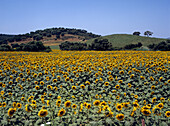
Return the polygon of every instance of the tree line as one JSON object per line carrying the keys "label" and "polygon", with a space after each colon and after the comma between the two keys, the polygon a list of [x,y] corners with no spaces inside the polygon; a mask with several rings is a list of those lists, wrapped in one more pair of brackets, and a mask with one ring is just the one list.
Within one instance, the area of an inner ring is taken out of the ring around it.
{"label": "tree line", "polygon": [[25,40],[28,38],[33,38],[34,41],[39,41],[43,39],[43,37],[51,37],[52,35],[56,35],[56,40],[59,39],[66,34],[70,34],[74,35],[83,36],[85,40],[87,40],[93,38],[100,37],[100,35],[97,35],[90,32],[87,32],[86,30],[70,28],[64,28],[60,27],[58,28],[50,28],[42,30],[38,30],[34,32],[33,31],[29,33],[16,35],[10,35],[0,34],[0,44],[7,44],[8,42],[11,43],[15,41],[17,42]]}
{"label": "tree line", "polygon": [[52,51],[50,47],[48,45],[47,47],[43,45],[44,44],[40,41],[33,41],[26,43],[27,44],[22,43],[19,45],[18,43],[14,44],[11,44],[11,46],[7,44],[1,44],[0,47],[0,51],[24,51],[39,52],[43,52],[41,51],[46,52],[50,52]]}
{"label": "tree line", "polygon": [[[64,42],[59,45],[61,51],[62,50],[80,50],[78,51],[86,50],[90,50],[103,51],[120,50],[136,50],[143,46],[144,45],[140,42],[139,42],[136,44],[128,44],[123,47],[113,47],[112,43],[109,42],[108,39],[98,38],[97,39],[93,39],[95,40],[90,44],[83,43],[79,42],[67,42],[69,41]],[[162,51],[170,51],[170,40],[166,40],[168,41],[164,41],[157,44],[152,44],[148,46],[149,49],[155,51],[159,50]]]}

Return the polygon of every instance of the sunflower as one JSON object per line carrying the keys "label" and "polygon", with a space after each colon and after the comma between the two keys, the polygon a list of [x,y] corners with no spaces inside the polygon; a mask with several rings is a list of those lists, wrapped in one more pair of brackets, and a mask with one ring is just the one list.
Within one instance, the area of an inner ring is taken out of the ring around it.
{"label": "sunflower", "polygon": [[154,81],[154,79],[151,75],[150,77],[150,80],[153,81]]}
{"label": "sunflower", "polygon": [[47,76],[46,79],[48,81],[51,79]]}
{"label": "sunflower", "polygon": [[76,86],[72,86],[72,89],[75,90],[76,90]]}
{"label": "sunflower", "polygon": [[155,103],[156,101],[156,97],[152,98],[152,103]]}
{"label": "sunflower", "polygon": [[16,108],[10,108],[8,111],[8,115],[11,116],[16,112]]}
{"label": "sunflower", "polygon": [[152,84],[151,89],[155,89],[155,86],[153,85]]}
{"label": "sunflower", "polygon": [[120,85],[116,85],[115,87],[116,89],[120,89]]}
{"label": "sunflower", "polygon": [[166,100],[164,99],[166,98],[162,97],[160,98],[161,102],[164,102]]}
{"label": "sunflower", "polygon": [[59,109],[58,116],[62,117],[65,113],[66,112],[65,109],[62,108],[60,111]]}
{"label": "sunflower", "polygon": [[35,88],[37,91],[40,87],[39,86],[35,86]]}
{"label": "sunflower", "polygon": [[32,104],[36,104],[36,100],[32,100]]}
{"label": "sunflower", "polygon": [[144,76],[140,76],[140,77],[143,81],[145,78]]}
{"label": "sunflower", "polygon": [[38,114],[39,117],[44,117],[48,115],[48,111],[45,109],[41,109]]}
{"label": "sunflower", "polygon": [[143,100],[144,105],[146,105],[146,100]]}
{"label": "sunflower", "polygon": [[131,84],[129,83],[128,82],[128,87],[131,88]]}
{"label": "sunflower", "polygon": [[109,85],[109,82],[105,82],[104,85],[107,86]]}
{"label": "sunflower", "polygon": [[119,84],[123,83],[123,80],[119,80],[118,83],[121,83]]}
{"label": "sunflower", "polygon": [[151,114],[151,111],[147,109],[142,109],[142,111],[143,115],[148,116]]}
{"label": "sunflower", "polygon": [[16,106],[17,108],[21,108],[22,106],[22,104],[21,103],[17,103]]}
{"label": "sunflower", "polygon": [[137,99],[138,97],[138,95],[136,95],[133,97]]}
{"label": "sunflower", "polygon": [[82,84],[81,86],[80,84],[80,88],[84,89],[85,87],[86,86]]}
{"label": "sunflower", "polygon": [[104,106],[108,104],[104,101],[103,101],[99,104],[102,106]]}
{"label": "sunflower", "polygon": [[74,109],[76,109],[77,105],[75,104],[73,104],[72,107]]}
{"label": "sunflower", "polygon": [[112,90],[112,93],[116,93],[116,90]]}
{"label": "sunflower", "polygon": [[47,100],[47,106],[51,105],[50,104],[50,100]]}
{"label": "sunflower", "polygon": [[34,84],[38,84],[38,81],[34,81]]}
{"label": "sunflower", "polygon": [[118,72],[121,74],[124,74],[124,71],[122,70]]}
{"label": "sunflower", "polygon": [[10,96],[14,95],[10,92],[7,94]]}
{"label": "sunflower", "polygon": [[117,104],[116,108],[118,111],[122,110],[123,106],[121,104]]}
{"label": "sunflower", "polygon": [[41,83],[39,84],[44,85],[44,82],[42,81],[39,82]]}
{"label": "sunflower", "polygon": [[59,108],[61,101],[62,100],[57,100],[56,103],[56,104]]}
{"label": "sunflower", "polygon": [[6,86],[6,84],[2,84],[2,87],[5,88]]}
{"label": "sunflower", "polygon": [[85,105],[83,106],[87,106],[88,103],[86,102],[82,103]]}
{"label": "sunflower", "polygon": [[31,105],[27,104],[25,105],[25,109],[27,112],[31,112],[32,110],[31,109]]}
{"label": "sunflower", "polygon": [[116,99],[119,99],[120,98],[119,94],[117,97],[116,95]]}
{"label": "sunflower", "polygon": [[99,106],[100,104],[100,100],[97,100],[92,103],[96,106]]}
{"label": "sunflower", "polygon": [[138,106],[140,105],[136,102],[133,102],[133,106],[136,108],[140,107]]}
{"label": "sunflower", "polygon": [[88,109],[92,108],[91,107],[91,104],[87,104],[86,107]]}
{"label": "sunflower", "polygon": [[165,114],[166,117],[170,117],[170,111],[166,111]]}
{"label": "sunflower", "polygon": [[162,109],[164,106],[164,104],[162,103],[160,103],[156,106],[160,109]]}
{"label": "sunflower", "polygon": [[124,114],[117,114],[116,116],[117,120],[122,121],[124,118]]}
{"label": "sunflower", "polygon": [[4,107],[6,107],[6,102],[3,102],[2,105]]}
{"label": "sunflower", "polygon": [[71,105],[71,101],[67,101],[64,103],[65,107],[70,107]]}
{"label": "sunflower", "polygon": [[21,97],[21,101],[24,101],[26,99],[23,97]]}
{"label": "sunflower", "polygon": [[53,82],[56,83],[57,81],[57,79],[53,79]]}
{"label": "sunflower", "polygon": [[147,104],[146,107],[148,107],[150,109],[151,108],[151,104]]}
{"label": "sunflower", "polygon": [[12,85],[14,83],[11,81],[9,81],[9,85]]}
{"label": "sunflower", "polygon": [[4,94],[4,90],[3,92],[2,90],[0,94],[3,95]]}
{"label": "sunflower", "polygon": [[123,107],[128,108],[129,106],[129,104],[128,103],[124,103]]}

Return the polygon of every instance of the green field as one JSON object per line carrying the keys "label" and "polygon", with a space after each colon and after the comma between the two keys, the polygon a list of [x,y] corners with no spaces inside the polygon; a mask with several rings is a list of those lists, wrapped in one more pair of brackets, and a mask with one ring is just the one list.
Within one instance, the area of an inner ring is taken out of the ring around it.
{"label": "green field", "polygon": [[[114,34],[112,35],[102,36],[102,38],[108,39],[110,43],[111,42],[114,48],[115,47],[124,47],[125,45],[132,44],[138,44],[136,43],[140,42],[144,45],[142,46],[148,46],[148,45],[153,43],[157,44],[162,41],[166,41],[166,39],[155,38],[149,37],[138,36],[125,34]],[[92,43],[94,39],[91,39],[87,41],[87,45],[88,44]]]}

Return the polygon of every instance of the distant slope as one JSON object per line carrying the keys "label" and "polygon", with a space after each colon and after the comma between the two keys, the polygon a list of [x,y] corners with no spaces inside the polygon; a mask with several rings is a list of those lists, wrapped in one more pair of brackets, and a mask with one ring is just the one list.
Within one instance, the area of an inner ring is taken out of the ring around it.
{"label": "distant slope", "polygon": [[[147,46],[154,43],[157,44],[162,41],[168,40],[166,39],[154,38],[150,37],[146,37],[133,35],[125,34],[114,34],[112,35],[102,36],[102,38],[108,39],[110,43],[111,42],[114,48],[115,47],[124,47],[125,45],[132,44],[138,44],[136,43],[140,42],[144,45],[142,46]],[[89,39],[91,40],[87,40],[86,43],[88,44],[92,43],[94,39]]]}
{"label": "distant slope", "polygon": [[10,35],[0,34],[0,44],[7,43],[10,45],[12,44],[19,43],[17,44],[23,43],[27,43],[31,41],[42,41],[44,45],[49,46],[54,46],[58,45],[63,42],[67,41],[74,42],[84,42],[90,39],[95,38],[100,36],[101,35],[97,35],[82,29],[68,28],[63,28],[59,27],[61,28],[50,28],[42,30],[37,30],[37,31],[24,34],[16,35]]}

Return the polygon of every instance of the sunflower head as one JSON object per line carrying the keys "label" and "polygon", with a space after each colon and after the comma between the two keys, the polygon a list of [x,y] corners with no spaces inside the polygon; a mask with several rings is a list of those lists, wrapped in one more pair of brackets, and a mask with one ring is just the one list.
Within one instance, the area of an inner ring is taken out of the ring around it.
{"label": "sunflower head", "polygon": [[71,101],[67,101],[64,103],[65,107],[70,107],[71,105]]}
{"label": "sunflower head", "polygon": [[21,103],[17,103],[16,106],[17,108],[21,108],[22,106],[22,104]]}
{"label": "sunflower head", "polygon": [[81,86],[80,84],[80,88],[84,89],[85,87],[86,86],[82,84]]}
{"label": "sunflower head", "polygon": [[60,111],[59,109],[58,116],[62,117],[65,113],[66,112],[65,109],[62,108]]}
{"label": "sunflower head", "polygon": [[170,117],[170,111],[166,111],[165,114],[166,117]]}
{"label": "sunflower head", "polygon": [[116,108],[118,111],[122,110],[123,106],[121,104],[117,104]]}
{"label": "sunflower head", "polygon": [[92,108],[91,107],[91,104],[87,104],[86,107],[88,109]]}
{"label": "sunflower head", "polygon": [[16,112],[16,108],[10,108],[8,111],[8,115],[11,116]]}
{"label": "sunflower head", "polygon": [[117,120],[122,121],[124,118],[124,114],[117,114],[116,116]]}
{"label": "sunflower head", "polygon": [[143,115],[148,116],[151,114],[151,111],[147,109],[143,109],[142,111]]}
{"label": "sunflower head", "polygon": [[76,86],[72,86],[72,89],[75,90],[76,90]]}
{"label": "sunflower head", "polygon": [[100,104],[100,100],[97,100],[92,103],[96,106],[99,106]]}
{"label": "sunflower head", "polygon": [[48,111],[45,109],[41,109],[38,114],[39,117],[44,117],[48,115]]}
{"label": "sunflower head", "polygon": [[163,103],[159,103],[157,106],[157,108],[161,109],[165,106],[164,105]]}

